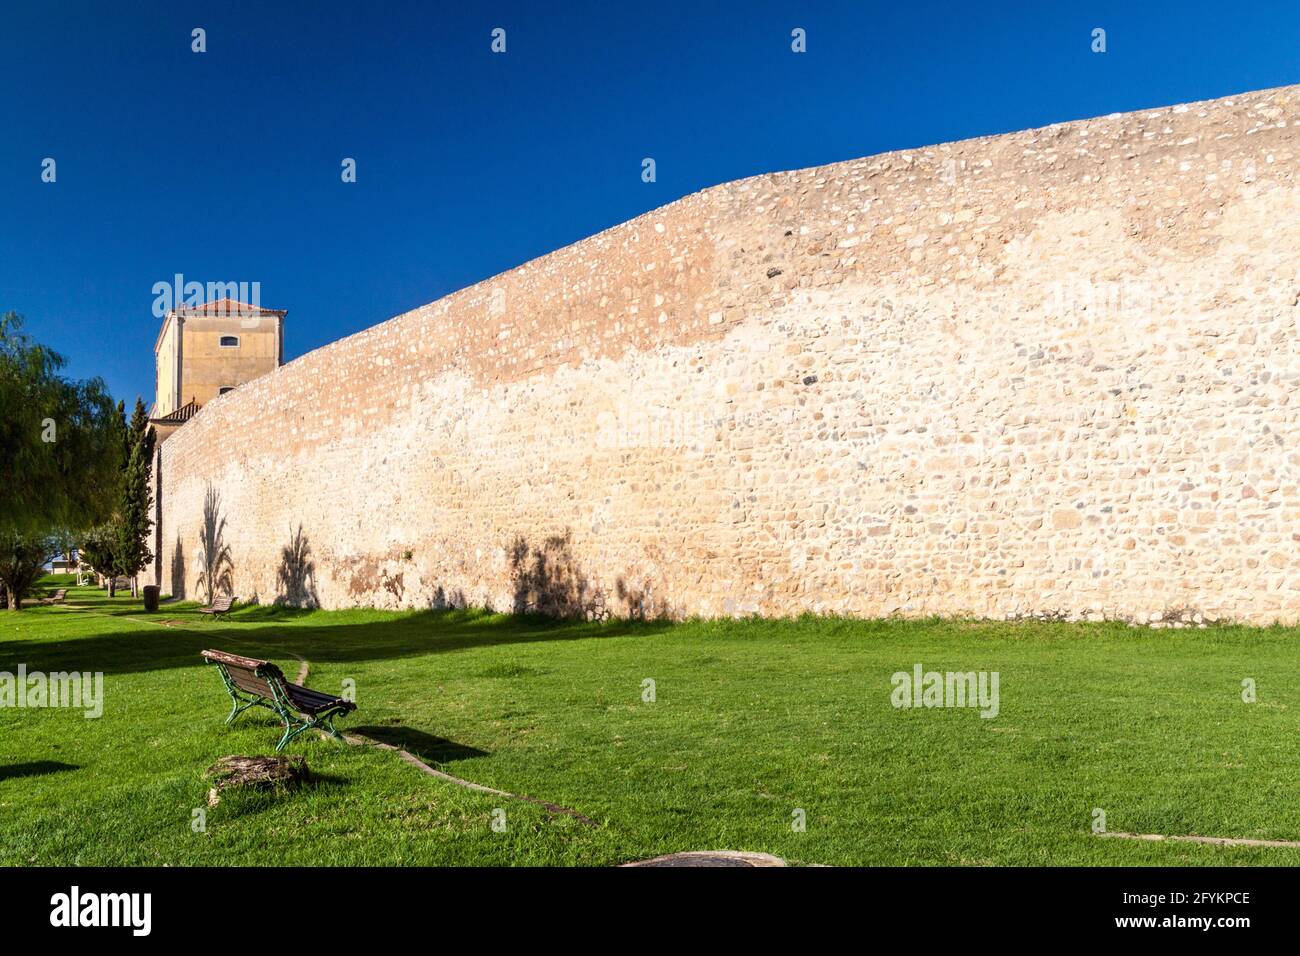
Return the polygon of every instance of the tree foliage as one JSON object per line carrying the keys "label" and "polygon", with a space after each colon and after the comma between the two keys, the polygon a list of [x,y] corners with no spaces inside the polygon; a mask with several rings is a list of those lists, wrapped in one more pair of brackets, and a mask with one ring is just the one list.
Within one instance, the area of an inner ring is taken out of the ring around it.
{"label": "tree foliage", "polygon": [[3,589],[9,610],[18,611],[23,600],[42,573],[44,564],[63,550],[61,539],[56,535],[27,534],[11,531],[0,531],[0,585]]}
{"label": "tree foliage", "polygon": [[126,446],[121,515],[118,524],[116,567],[119,574],[134,577],[154,558],[147,541],[153,524],[150,514],[153,501],[151,482],[155,441],[155,434],[141,400],[137,398],[133,414],[126,431]]}
{"label": "tree foliage", "polygon": [[99,574],[109,579],[109,595],[113,594],[117,577],[135,577],[154,557],[147,541],[154,522],[150,516],[153,500],[151,483],[156,436],[141,400],[137,398],[131,419],[127,423],[124,403],[119,402],[115,416],[119,439],[118,464],[118,496],[110,520],[87,530],[81,537],[82,559]]}
{"label": "tree foliage", "polygon": [[24,334],[22,317],[11,311],[0,317],[0,536],[0,543],[43,535],[53,528],[82,529],[108,517],[121,493],[121,435],[113,405],[102,380],[72,381],[59,374],[65,363],[63,357]]}
{"label": "tree foliage", "polygon": [[62,376],[63,356],[25,335],[22,318],[12,311],[0,316],[0,580],[10,608],[16,611],[49,560],[66,550],[85,528],[109,519],[122,493],[122,458],[123,436],[120,411],[116,410],[101,380],[74,381]]}
{"label": "tree foliage", "polygon": [[82,535],[80,541],[80,558],[98,574],[110,578],[116,575],[116,550],[118,538],[118,530],[114,524],[104,523],[91,528]]}

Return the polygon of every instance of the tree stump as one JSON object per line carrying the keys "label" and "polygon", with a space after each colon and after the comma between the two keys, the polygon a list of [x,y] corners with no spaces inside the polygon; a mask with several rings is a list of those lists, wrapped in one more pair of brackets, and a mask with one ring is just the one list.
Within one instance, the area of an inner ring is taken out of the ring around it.
{"label": "tree stump", "polygon": [[294,790],[311,779],[305,760],[299,756],[252,757],[231,755],[221,758],[204,772],[204,776],[213,780],[214,785],[209,791],[207,799],[209,806],[214,807],[219,803],[222,791],[235,788],[276,789]]}

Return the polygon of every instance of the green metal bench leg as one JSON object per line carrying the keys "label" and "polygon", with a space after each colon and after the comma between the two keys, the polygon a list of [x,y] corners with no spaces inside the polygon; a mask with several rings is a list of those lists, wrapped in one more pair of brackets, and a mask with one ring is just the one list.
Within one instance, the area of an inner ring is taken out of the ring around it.
{"label": "green metal bench leg", "polygon": [[316,729],[326,733],[336,739],[345,741],[347,739],[333,726],[333,719],[338,713],[331,713],[321,717],[317,717],[302,721],[294,721],[286,718],[284,714],[279,715],[285,724],[285,732],[276,748],[277,752],[281,751],[294,737],[308,730]]}
{"label": "green metal bench leg", "polygon": [[255,699],[241,702],[239,698],[234,698],[234,703],[230,714],[225,721],[226,725],[232,723],[239,714],[248,709],[259,704],[259,701]]}
{"label": "green metal bench leg", "polygon": [[296,722],[285,720],[285,732],[275,749],[279,753],[293,738],[317,725],[318,722],[314,720],[303,722]]}
{"label": "green metal bench leg", "polygon": [[285,731],[282,737],[275,747],[277,753],[283,750],[290,740],[305,728],[301,727],[296,728],[286,720],[285,725]]}
{"label": "green metal bench leg", "polygon": [[330,713],[323,718],[319,723],[320,728],[336,739],[341,740],[347,739],[333,726],[333,720],[337,713]]}

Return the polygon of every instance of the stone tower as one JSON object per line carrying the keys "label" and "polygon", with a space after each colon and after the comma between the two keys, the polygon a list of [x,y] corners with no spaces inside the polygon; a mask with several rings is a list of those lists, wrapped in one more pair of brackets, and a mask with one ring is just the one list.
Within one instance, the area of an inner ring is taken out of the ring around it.
{"label": "stone tower", "polygon": [[226,298],[198,306],[185,306],[167,312],[155,346],[156,372],[156,397],[151,419],[162,441],[206,403],[278,367],[283,363],[283,327],[286,311],[267,309]]}

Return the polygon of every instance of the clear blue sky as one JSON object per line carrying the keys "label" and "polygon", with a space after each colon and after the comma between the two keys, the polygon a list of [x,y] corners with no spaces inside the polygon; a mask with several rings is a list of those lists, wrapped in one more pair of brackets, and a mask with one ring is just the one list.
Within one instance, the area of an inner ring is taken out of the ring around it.
{"label": "clear blue sky", "polygon": [[[37,336],[68,355],[74,376],[102,375],[117,397],[153,399],[153,284],[181,273],[196,281],[259,281],[264,306],[287,309],[286,358],[291,358],[707,186],[745,176],[1062,121],[1300,82],[1300,2],[827,2],[460,2],[84,2],[5,0],[0,13],[0,310],[20,310]],[[358,183],[340,182],[342,158],[358,160]],[[490,30],[507,30],[507,54],[490,53]],[[1092,28],[1107,29],[1107,53],[1090,52]],[[807,54],[790,52],[790,31],[807,30]],[[191,53],[192,28],[206,28],[208,52]],[[57,183],[39,180],[44,157],[57,159]],[[657,183],[641,182],[641,159],[657,160]]]}

